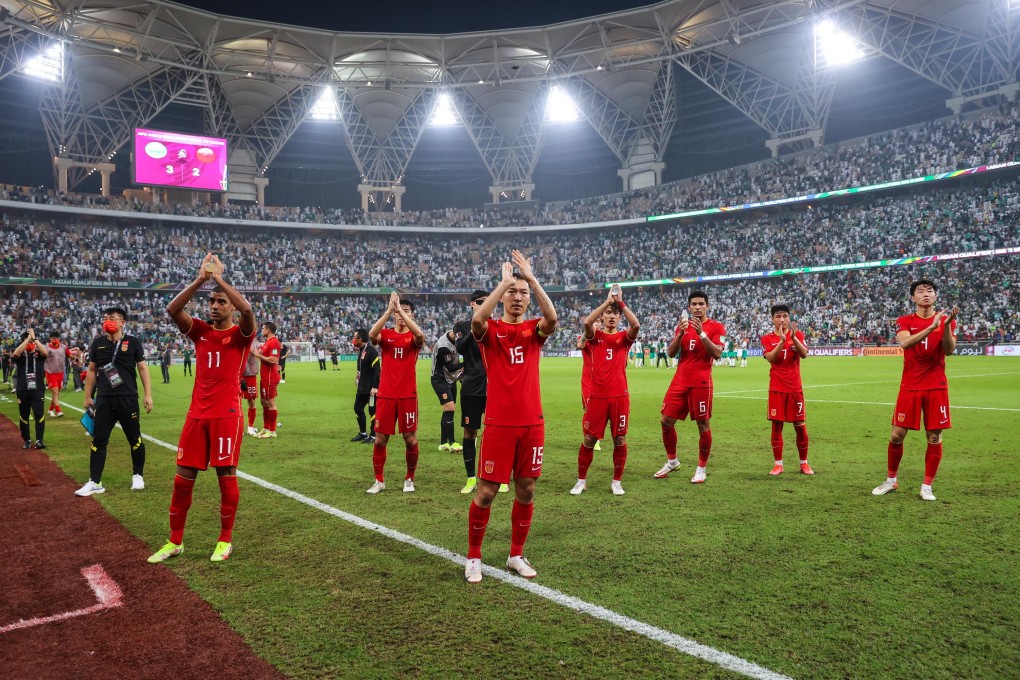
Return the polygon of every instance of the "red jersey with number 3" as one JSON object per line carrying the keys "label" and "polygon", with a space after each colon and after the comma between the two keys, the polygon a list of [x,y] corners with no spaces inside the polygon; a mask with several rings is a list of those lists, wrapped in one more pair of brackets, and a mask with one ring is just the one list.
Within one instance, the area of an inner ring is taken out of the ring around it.
{"label": "red jersey with number 3", "polygon": [[199,419],[238,417],[241,413],[238,387],[242,370],[248,355],[252,337],[243,335],[239,326],[234,325],[224,330],[217,330],[201,319],[193,319],[192,326],[187,335],[194,343],[196,348],[195,369],[195,380],[188,416]]}
{"label": "red jersey with number 3", "polygon": [[[678,367],[669,387],[712,387],[712,382],[711,370],[715,359],[709,354],[693,324],[689,324],[681,341]],[[726,331],[722,323],[707,318],[702,324],[702,329],[716,346],[721,345]]]}
{"label": "red jersey with number 3", "polygon": [[399,333],[392,328],[385,328],[380,332],[379,343],[379,353],[382,359],[380,382],[377,396],[385,398],[408,398],[417,396],[416,365],[420,347],[415,342],[412,332]]}
{"label": "red jersey with number 3", "polygon": [[[921,341],[904,350],[904,364],[900,390],[923,390],[948,389],[948,384],[945,372],[945,354],[941,344],[945,329],[944,323]],[[913,335],[932,325],[933,318],[923,319],[915,313],[897,318],[897,333],[905,331]],[[954,331],[956,327],[955,319],[951,324]]]}
{"label": "red jersey with number 3", "polygon": [[530,426],[544,423],[539,382],[539,364],[542,346],[547,339],[539,333],[537,326],[541,319],[536,318],[517,324],[507,323],[500,319],[489,319],[483,335],[477,339],[488,377],[485,425],[516,426]]}
{"label": "red jersey with number 3", "polygon": [[[798,393],[803,391],[800,370],[801,357],[797,353],[792,340],[788,334],[784,341],[773,331],[772,333],[762,336],[761,341],[763,352],[767,354],[777,347],[782,340],[785,344],[770,369],[770,391],[793,393]],[[804,335],[799,330],[794,332],[796,337],[802,344],[806,344]]]}
{"label": "red jersey with number 3", "polygon": [[605,398],[629,395],[626,373],[628,349],[634,344],[634,340],[630,339],[627,332],[620,331],[609,335],[601,330],[596,330],[593,338],[588,340],[582,352],[587,356],[591,366],[591,396]]}
{"label": "red jersey with number 3", "polygon": [[[272,364],[260,361],[260,368],[259,370],[260,382],[267,386],[277,384],[280,379],[280,370],[278,364]],[[267,339],[260,347],[259,352],[262,356],[280,358],[282,347],[280,340],[276,335]]]}

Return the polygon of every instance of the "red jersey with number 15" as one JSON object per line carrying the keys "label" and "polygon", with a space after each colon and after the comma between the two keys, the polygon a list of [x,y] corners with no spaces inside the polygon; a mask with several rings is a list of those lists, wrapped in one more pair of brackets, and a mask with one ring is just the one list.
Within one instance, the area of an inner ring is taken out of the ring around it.
{"label": "red jersey with number 15", "polygon": [[[715,360],[707,351],[701,339],[693,324],[689,324],[681,341],[678,367],[669,387],[712,387],[711,369]],[[702,324],[702,329],[716,346],[721,345],[726,331],[722,323],[707,318]]]}
{"label": "red jersey with number 15", "polygon": [[[790,393],[798,393],[803,391],[800,370],[801,357],[797,353],[792,340],[787,333],[784,346],[770,368],[770,391]],[[773,332],[761,337],[763,352],[767,354],[780,344],[781,340],[780,336]],[[794,332],[797,339],[806,346],[805,337],[800,330]]]}
{"label": "red jersey with number 15", "polygon": [[547,338],[539,333],[537,326],[541,319],[536,318],[512,325],[500,319],[489,319],[484,334],[477,340],[488,377],[485,425],[516,426],[530,426],[544,423],[539,382],[539,364],[542,346]]}
{"label": "red jersey with number 15", "polygon": [[378,396],[385,398],[408,398],[417,397],[416,364],[420,348],[415,342],[414,336],[410,331],[399,333],[391,328],[384,328],[380,333],[378,345],[382,363]]}
{"label": "red jersey with number 15", "polygon": [[596,330],[593,338],[587,341],[582,353],[587,356],[591,366],[591,381],[592,389],[591,396],[603,398],[623,396],[629,394],[626,374],[628,349],[635,343],[623,330],[609,335],[601,330]]}
{"label": "red jersey with number 15", "polygon": [[[945,354],[942,347],[942,340],[945,330],[944,323],[921,341],[904,350],[904,364],[900,390],[922,390],[949,389],[945,371]],[[897,318],[897,332],[906,331],[912,335],[932,325],[934,318],[923,319],[915,313]],[[956,327],[955,319],[951,324],[954,331]]]}
{"label": "red jersey with number 15", "polygon": [[242,369],[246,361],[252,339],[252,335],[244,336],[238,324],[224,330],[217,330],[201,319],[193,319],[192,326],[187,335],[194,343],[196,348],[195,369],[195,380],[188,416],[200,419],[213,419],[231,417],[238,417],[241,413],[238,387]]}

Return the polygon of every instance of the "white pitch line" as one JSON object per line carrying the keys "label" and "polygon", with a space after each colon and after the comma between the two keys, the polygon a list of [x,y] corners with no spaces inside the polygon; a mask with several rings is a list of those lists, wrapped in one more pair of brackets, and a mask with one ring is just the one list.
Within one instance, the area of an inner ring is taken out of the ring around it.
{"label": "white pitch line", "polygon": [[[489,577],[503,582],[575,611],[609,623],[622,629],[633,632],[689,655],[709,662],[749,677],[765,680],[791,680],[790,678],[736,656],[588,602],[554,589],[539,585],[500,568],[483,564],[483,573]],[[462,567],[467,557],[341,510],[294,491],[238,470],[237,475],[250,482],[347,522],[416,548]],[[175,452],[177,447],[143,433],[143,438]],[[82,413],[81,408],[61,402],[66,407]]]}
{"label": "white pitch line", "polygon": [[[846,383],[826,384],[808,385],[804,385],[805,390],[810,389],[830,387],[838,387],[864,385],[875,384],[896,384],[900,382],[900,379],[893,380],[871,381],[862,381]],[[996,377],[1004,375],[1018,374],[1019,372],[1013,371],[988,374],[957,375],[947,374],[948,378],[953,380],[983,377]],[[759,393],[770,391],[766,388],[758,388],[760,389],[720,392],[714,392],[712,396],[726,396],[738,394]]]}
{"label": "white pitch line", "polygon": [[[849,401],[839,400],[829,400],[810,398],[809,403],[828,403],[841,404],[864,405],[871,405],[894,406],[894,402]],[[983,410],[1013,412],[1020,412],[1020,408],[985,407],[958,405],[950,405],[951,409]],[[730,394],[714,395],[738,399],[748,399],[764,401],[768,397],[737,396]]]}
{"label": "white pitch line", "polygon": [[101,565],[97,564],[79,570],[96,596],[97,603],[89,607],[54,615],[26,620],[22,620],[0,627],[0,634],[22,629],[87,615],[108,609],[123,606],[123,597],[121,589],[105,571]]}

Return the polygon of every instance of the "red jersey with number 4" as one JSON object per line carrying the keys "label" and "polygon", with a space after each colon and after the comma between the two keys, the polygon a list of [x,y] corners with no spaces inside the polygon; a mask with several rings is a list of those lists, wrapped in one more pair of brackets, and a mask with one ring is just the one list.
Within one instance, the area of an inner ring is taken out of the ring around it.
{"label": "red jersey with number 4", "polygon": [[248,355],[252,337],[243,335],[239,326],[234,325],[224,330],[217,330],[201,319],[193,319],[193,324],[187,335],[196,346],[195,380],[188,416],[199,419],[210,419],[236,417],[241,413],[238,387],[242,370]]}
{"label": "red jersey with number 4", "polygon": [[609,335],[601,330],[596,330],[593,338],[588,340],[582,352],[590,363],[591,369],[591,396],[605,398],[623,396],[629,394],[626,374],[628,349],[634,344],[634,340],[630,339],[627,332],[620,331]]}
{"label": "red jersey with number 4", "polygon": [[[904,350],[904,364],[900,390],[924,390],[947,389],[948,385],[945,370],[945,354],[942,347],[942,340],[945,330],[944,323],[921,341]],[[912,335],[932,325],[933,318],[923,319],[915,313],[897,318],[897,332],[906,331]],[[955,319],[951,324],[954,331],[956,327]]]}
{"label": "red jersey with number 4", "polygon": [[[669,387],[711,387],[712,383],[711,371],[715,359],[709,354],[693,324],[689,324],[681,341],[678,367]],[[715,345],[721,345],[726,331],[722,323],[707,318],[702,324],[702,330]]]}
{"label": "red jersey with number 4", "polygon": [[[266,385],[277,384],[280,379],[280,370],[278,364],[270,364],[262,361],[259,370],[260,382]],[[276,335],[267,339],[260,347],[259,352],[262,356],[280,358],[282,347],[280,340]]]}
{"label": "red jersey with number 4", "polygon": [[542,346],[547,339],[539,333],[537,326],[541,319],[536,318],[517,324],[506,323],[500,319],[488,319],[486,330],[481,338],[476,338],[488,376],[485,425],[516,426],[530,426],[544,423],[541,400],[539,377],[539,364]]}
{"label": "red jersey with number 4", "polygon": [[385,398],[408,398],[417,396],[416,365],[420,347],[416,344],[412,332],[399,333],[390,328],[384,328],[380,334],[378,345],[382,363],[378,396]]}
{"label": "red jersey with number 4", "polygon": [[[770,368],[770,391],[793,393],[803,392],[800,370],[800,358],[795,349],[792,339],[787,335],[784,346]],[[774,331],[761,337],[763,352],[767,354],[777,347],[783,341]],[[800,330],[794,332],[796,337],[801,343],[806,345],[805,338]]]}

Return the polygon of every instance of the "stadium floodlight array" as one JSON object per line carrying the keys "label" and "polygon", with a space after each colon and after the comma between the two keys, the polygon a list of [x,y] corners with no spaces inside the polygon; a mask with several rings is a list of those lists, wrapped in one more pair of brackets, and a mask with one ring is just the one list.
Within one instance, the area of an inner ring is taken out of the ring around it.
{"label": "stadium floodlight array", "polygon": [[[655,286],[702,283],[732,282],[804,274],[816,274],[918,264],[927,264],[957,260],[1012,255],[1020,255],[1020,246],[1002,248],[968,251],[954,253],[875,260],[862,262],[809,266],[749,272],[692,276],[628,282],[616,282],[622,287]],[[602,287],[609,288],[614,283],[604,283]]]}
{"label": "stadium floodlight array", "polygon": [[965,176],[1020,167],[1020,161],[1008,161],[1000,163],[900,180],[896,180],[870,185],[840,189],[771,200],[673,213],[646,217],[646,222],[652,222],[718,214],[734,213],[742,211],[824,200],[876,191],[880,191],[917,184],[953,179]]}

